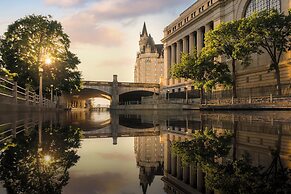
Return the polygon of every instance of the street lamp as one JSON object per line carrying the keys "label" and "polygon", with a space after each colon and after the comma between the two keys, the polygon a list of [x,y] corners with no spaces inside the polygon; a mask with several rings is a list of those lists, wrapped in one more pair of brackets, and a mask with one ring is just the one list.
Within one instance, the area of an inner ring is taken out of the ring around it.
{"label": "street lamp", "polygon": [[53,85],[50,85],[51,89],[51,100],[50,98],[52,104],[53,100]]}
{"label": "street lamp", "polygon": [[[39,106],[42,107],[43,105],[43,91],[42,93],[43,87],[42,89],[43,85],[43,70],[42,65],[40,65],[39,70],[39,80],[40,78],[39,83]],[[43,64],[47,65],[50,65],[51,63],[51,59],[47,56],[44,61],[45,63]]]}
{"label": "street lamp", "polygon": [[168,102],[170,97],[169,96],[169,90],[167,90],[167,98]]}

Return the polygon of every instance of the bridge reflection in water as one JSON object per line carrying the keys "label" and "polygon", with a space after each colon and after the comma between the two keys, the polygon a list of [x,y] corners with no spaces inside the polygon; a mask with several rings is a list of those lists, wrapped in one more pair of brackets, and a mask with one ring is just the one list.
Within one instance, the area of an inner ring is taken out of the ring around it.
{"label": "bridge reflection in water", "polygon": [[[226,112],[218,113],[178,111],[179,112],[153,111],[143,111],[142,113],[135,111],[117,111],[113,112],[71,112],[61,116],[51,115],[47,119],[53,123],[59,123],[64,126],[69,125],[83,129],[83,138],[98,141],[91,138],[112,138],[113,144],[118,146],[117,138],[134,137],[134,151],[136,163],[139,169],[139,177],[140,190],[135,192],[148,193],[153,184],[159,180],[155,176],[162,177],[163,187],[153,193],[161,193],[162,190],[166,193],[170,194],[175,193],[179,194],[198,193],[219,193],[207,188],[205,178],[207,176],[199,164],[186,164],[182,165],[182,158],[172,152],[172,145],[177,141],[191,140],[193,137],[193,132],[207,129],[213,129],[217,131],[230,130],[235,134],[231,146],[231,152],[223,158],[219,158],[219,163],[222,164],[232,158],[241,158],[246,152],[250,155],[252,166],[262,166],[266,169],[271,166],[274,159],[270,150],[279,150],[280,161],[285,168],[291,169],[291,121],[290,119],[291,113],[287,112],[255,112],[253,113],[241,112],[230,113]],[[18,115],[16,120],[22,120],[21,125],[26,126],[33,121],[39,125],[38,118],[31,115]],[[2,117],[0,119],[2,123],[9,118],[14,127],[17,125],[15,121],[11,121],[11,117]],[[282,193],[289,193],[286,188]],[[12,137],[17,138],[17,133]]]}

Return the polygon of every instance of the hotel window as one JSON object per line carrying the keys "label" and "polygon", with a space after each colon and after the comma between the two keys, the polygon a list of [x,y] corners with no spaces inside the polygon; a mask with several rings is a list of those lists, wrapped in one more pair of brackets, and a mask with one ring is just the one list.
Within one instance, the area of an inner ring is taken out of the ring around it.
{"label": "hotel window", "polygon": [[251,15],[255,12],[259,12],[264,10],[268,10],[275,9],[279,11],[281,11],[281,5],[280,0],[251,0],[248,4],[246,9],[245,16],[245,17],[249,17]]}

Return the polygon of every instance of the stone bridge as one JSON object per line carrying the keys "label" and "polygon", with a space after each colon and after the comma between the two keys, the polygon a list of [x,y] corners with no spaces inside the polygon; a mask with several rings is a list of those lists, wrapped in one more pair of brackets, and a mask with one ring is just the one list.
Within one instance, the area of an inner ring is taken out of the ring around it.
{"label": "stone bridge", "polygon": [[[160,94],[160,85],[152,83],[141,83],[119,82],[117,80],[117,75],[113,75],[113,82],[99,81],[83,81],[82,84],[83,88],[80,92],[72,94],[69,98],[76,100],[86,101],[87,99],[99,97],[107,99],[111,101],[111,108],[113,108],[120,104],[124,104],[127,102],[136,102],[141,101],[141,97],[151,96],[155,94]],[[83,107],[82,105],[77,107]]]}

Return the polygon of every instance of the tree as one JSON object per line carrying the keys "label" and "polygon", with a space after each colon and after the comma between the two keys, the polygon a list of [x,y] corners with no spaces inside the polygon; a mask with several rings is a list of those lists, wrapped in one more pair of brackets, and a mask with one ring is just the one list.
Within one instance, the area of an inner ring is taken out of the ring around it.
{"label": "tree", "polygon": [[196,87],[200,89],[201,93],[201,99],[203,99],[203,90],[208,90],[214,88],[218,84],[222,84],[227,85],[231,83],[230,73],[228,67],[225,63],[215,62],[213,61],[212,57],[207,56],[202,54],[198,56],[195,49],[191,54],[186,53],[182,53],[181,63],[173,65],[171,69],[171,74],[175,77],[180,78],[184,78],[193,80]]}
{"label": "tree", "polygon": [[[69,126],[65,127],[54,127],[52,128],[44,128],[42,136],[44,138],[40,150],[40,146],[38,142],[39,136],[38,138],[37,130],[32,130],[30,134],[21,133],[9,144],[2,149],[1,148],[0,169],[0,179],[9,192],[10,193],[51,194],[61,194],[63,186],[67,185],[69,178],[69,169],[76,164],[79,159],[77,154],[77,150],[80,146],[81,130],[73,128]],[[46,160],[46,156],[50,156],[50,160]]]}
{"label": "tree", "polygon": [[281,81],[280,70],[279,66],[282,56],[282,54],[286,52],[291,49],[290,41],[291,33],[291,10],[289,10],[287,15],[284,15],[284,13],[280,13],[276,10],[267,10],[254,14],[248,18],[249,25],[252,27],[252,32],[255,37],[255,40],[259,47],[269,55],[272,61],[269,67],[269,71],[275,70],[277,89],[278,95],[282,95]]}
{"label": "tree", "polygon": [[[24,86],[29,83],[33,88],[38,89],[39,83],[39,69],[41,66],[44,70],[43,75],[43,87],[46,92],[52,83],[56,89],[57,88],[62,91],[70,92],[73,90],[78,90],[80,86],[81,73],[77,70],[77,66],[80,62],[76,55],[69,51],[70,41],[68,35],[63,32],[62,26],[59,22],[52,20],[52,16],[30,15],[16,21],[12,24],[8,26],[7,32],[5,32],[0,44],[1,64],[4,67],[12,73],[17,73],[15,79],[19,85]],[[44,61],[46,57],[50,57],[52,59],[52,63],[49,67],[44,65]]]}
{"label": "tree", "polygon": [[218,27],[213,30],[206,33],[205,38],[205,44],[204,53],[211,56],[216,57],[225,57],[231,60],[232,74],[233,97],[236,99],[237,95],[236,72],[236,68],[237,62],[241,62],[242,65],[248,65],[250,60],[250,54],[257,52],[257,49],[253,40],[253,36],[246,31],[248,31],[246,23],[246,19],[242,19],[240,20],[236,20],[225,23],[221,23]]}

